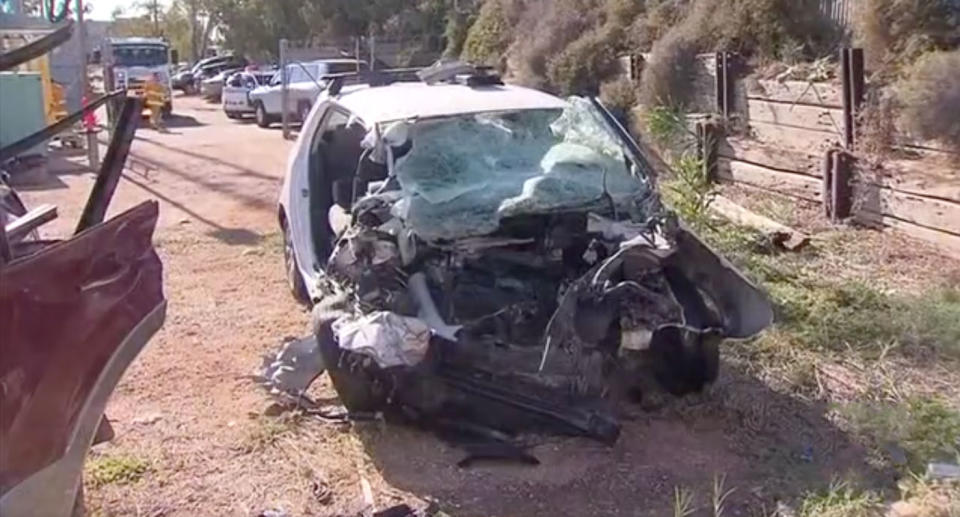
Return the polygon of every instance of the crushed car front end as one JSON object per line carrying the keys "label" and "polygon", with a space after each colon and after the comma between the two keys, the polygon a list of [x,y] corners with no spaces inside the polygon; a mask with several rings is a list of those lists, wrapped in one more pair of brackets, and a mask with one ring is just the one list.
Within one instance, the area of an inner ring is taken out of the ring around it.
{"label": "crushed car front end", "polygon": [[332,182],[331,217],[312,218],[314,247],[325,260],[316,289],[322,296],[314,311],[316,347],[344,404],[352,411],[382,411],[419,424],[497,433],[543,430],[615,441],[619,433],[616,403],[646,390],[650,381],[678,396],[700,390],[717,378],[721,340],[753,336],[771,323],[772,310],[764,294],[690,232],[661,203],[650,163],[595,99],[571,98],[555,107],[467,113],[377,123],[366,135],[363,154],[354,175]]}

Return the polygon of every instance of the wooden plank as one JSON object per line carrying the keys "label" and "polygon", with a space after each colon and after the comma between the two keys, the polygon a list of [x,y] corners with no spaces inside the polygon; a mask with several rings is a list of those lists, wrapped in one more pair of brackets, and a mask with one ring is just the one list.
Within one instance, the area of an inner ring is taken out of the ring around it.
{"label": "wooden plank", "polygon": [[880,172],[870,180],[874,183],[901,192],[929,197],[934,197],[951,201],[960,202],[960,176],[956,172],[958,167],[949,161],[928,159],[919,160],[901,159],[895,159],[882,162]]}
{"label": "wooden plank", "polygon": [[863,224],[893,228],[912,237],[931,243],[946,253],[960,258],[960,237],[955,235],[922,226],[890,216],[863,209],[857,212],[856,219]]}
{"label": "wooden plank", "polygon": [[820,82],[812,83],[804,81],[786,81],[747,79],[742,81],[748,98],[761,99],[793,104],[816,105],[842,109],[842,85],[838,82]]}
{"label": "wooden plank", "polygon": [[794,150],[813,155],[822,155],[828,149],[841,143],[843,137],[837,133],[790,127],[758,121],[750,121],[750,133],[759,141],[785,149]]}
{"label": "wooden plank", "polygon": [[721,179],[746,184],[790,196],[816,202],[821,202],[822,183],[819,179],[804,175],[780,171],[754,164],[725,158],[720,158],[718,162],[718,175]]}
{"label": "wooden plank", "polygon": [[955,202],[902,192],[872,184],[857,186],[855,195],[859,206],[864,210],[894,217],[906,221],[934,229],[955,234],[960,236],[960,202]]}
{"label": "wooden plank", "polygon": [[793,105],[752,99],[747,101],[748,110],[747,117],[748,122],[763,122],[801,128],[812,129],[843,135],[843,111],[839,109],[802,105]]}
{"label": "wooden plank", "polygon": [[755,213],[723,196],[715,196],[709,208],[734,223],[756,229],[769,238],[773,242],[787,250],[796,250],[809,243],[809,237],[801,232],[762,215]]}
{"label": "wooden plank", "polygon": [[762,143],[751,138],[729,137],[719,141],[719,156],[766,166],[772,168],[822,178],[823,154],[800,151]]}

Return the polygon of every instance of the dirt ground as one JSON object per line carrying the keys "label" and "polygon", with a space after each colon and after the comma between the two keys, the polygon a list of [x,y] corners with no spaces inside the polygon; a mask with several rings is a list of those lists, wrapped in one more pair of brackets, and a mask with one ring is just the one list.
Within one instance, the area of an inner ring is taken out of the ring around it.
{"label": "dirt ground", "polygon": [[[180,516],[257,515],[268,509],[294,515],[354,515],[363,508],[362,479],[370,484],[377,509],[401,502],[435,501],[453,516],[657,516],[670,515],[676,487],[691,489],[700,508],[707,507],[714,480],[725,475],[725,487],[735,489],[728,502],[726,515],[769,515],[775,504],[849,474],[889,484],[893,477],[869,467],[864,450],[826,417],[826,405],[778,393],[737,365],[727,364],[717,385],[707,394],[665,404],[654,409],[627,408],[620,440],[612,448],[583,439],[542,438],[533,451],[541,466],[483,465],[467,469],[455,466],[462,453],[429,434],[379,423],[331,424],[307,417],[273,416],[269,394],[249,378],[265,354],[273,351],[285,337],[303,336],[308,331],[309,315],[291,299],[284,280],[275,204],[291,143],[283,141],[279,129],[263,130],[250,123],[230,121],[214,106],[189,98],[177,98],[169,135],[141,128],[133,147],[132,157],[112,207],[113,214],[147,198],[161,201],[161,216],[155,242],[165,266],[165,287],[169,305],[166,324],[124,376],[106,411],[118,435],[113,442],[96,447],[91,458],[146,463],[145,473],[132,483],[87,484],[88,511],[93,515]],[[75,158],[54,158],[59,171],[45,186],[23,190],[28,203],[57,203],[61,217],[51,228],[64,235],[75,224],[93,177]],[[324,377],[319,392],[321,399],[335,403],[335,394]]]}

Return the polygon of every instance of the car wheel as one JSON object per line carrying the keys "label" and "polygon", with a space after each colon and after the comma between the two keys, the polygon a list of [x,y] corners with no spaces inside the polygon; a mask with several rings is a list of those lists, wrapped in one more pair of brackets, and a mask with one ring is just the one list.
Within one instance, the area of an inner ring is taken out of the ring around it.
{"label": "car wheel", "polygon": [[660,385],[673,395],[680,396],[702,391],[706,387],[716,381],[719,371],[719,345],[723,337],[714,332],[697,332],[674,326],[668,326],[657,330],[654,334],[649,351],[652,362],[654,376]]}
{"label": "car wheel", "polygon": [[310,305],[310,297],[302,276],[300,273],[292,238],[288,225],[284,222],[283,227],[284,251],[284,262],[285,272],[290,289],[293,296],[297,302],[306,305]]}
{"label": "car wheel", "polygon": [[300,123],[305,123],[309,114],[312,106],[309,102],[303,101],[298,104],[297,116]]}
{"label": "car wheel", "polygon": [[262,128],[268,128],[271,122],[268,114],[266,113],[265,108],[262,102],[258,102],[256,106],[255,115],[257,125]]}
{"label": "car wheel", "polygon": [[315,336],[326,370],[342,404],[351,412],[375,412],[384,408],[388,390],[382,389],[382,383],[365,368],[363,358],[353,353],[340,349],[332,326],[335,321],[345,315],[346,301],[340,298],[332,300],[325,298],[314,308],[312,319]]}

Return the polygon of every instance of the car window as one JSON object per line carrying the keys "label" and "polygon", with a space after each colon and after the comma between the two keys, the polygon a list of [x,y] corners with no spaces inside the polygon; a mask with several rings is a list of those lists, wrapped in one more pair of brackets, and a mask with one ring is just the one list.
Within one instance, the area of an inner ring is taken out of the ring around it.
{"label": "car window", "polygon": [[234,74],[227,80],[227,85],[231,87],[241,87],[243,83],[243,76],[240,74]]}

